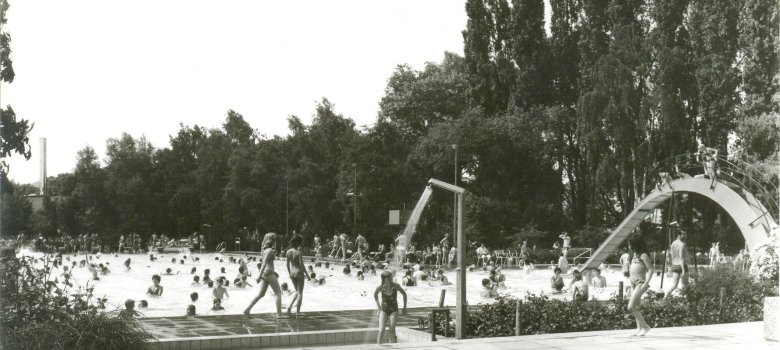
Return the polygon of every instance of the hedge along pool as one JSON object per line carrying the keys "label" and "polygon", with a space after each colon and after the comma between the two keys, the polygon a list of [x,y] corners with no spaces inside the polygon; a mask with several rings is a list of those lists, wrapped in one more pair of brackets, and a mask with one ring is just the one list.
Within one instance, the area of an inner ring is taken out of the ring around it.
{"label": "hedge along pool", "polygon": [[[60,288],[68,288],[71,294],[79,293],[78,288],[93,287],[93,298],[107,298],[106,309],[124,308],[124,302],[128,299],[136,300],[136,308],[144,317],[185,316],[191,293],[196,292],[200,295],[196,305],[198,315],[213,315],[240,314],[260,289],[255,281],[258,274],[255,260],[247,263],[252,276],[247,279],[253,286],[244,288],[234,287],[233,280],[238,274],[239,264],[229,262],[228,255],[214,254],[194,254],[200,261],[192,261],[191,256],[171,254],[155,254],[156,260],[151,262],[149,255],[121,254],[90,255],[89,263],[106,265],[111,272],[97,275],[101,280],[92,280],[92,275],[87,267],[73,267],[72,263],[85,259],[85,255],[63,254],[63,265],[70,267],[72,288],[63,284],[63,266],[58,267],[51,272],[50,280],[58,279]],[[344,275],[342,271],[343,265],[331,264],[330,268],[326,268],[314,267],[316,275],[326,277],[326,281],[322,286],[306,281],[301,312],[314,311],[372,309],[376,307],[372,294],[379,283],[379,275],[366,274],[365,280],[358,280],[355,276],[358,269],[352,269],[351,275]],[[506,289],[500,289],[498,293],[521,297],[529,293],[550,293],[549,282],[553,272],[548,269],[538,269],[527,271],[505,268],[503,272],[506,278]],[[445,306],[455,306],[455,270],[450,270],[444,273],[452,284],[443,287],[439,281],[418,281],[418,286],[404,287],[408,295],[408,307],[437,306],[442,288],[446,290]],[[224,310],[212,311],[212,289],[202,284],[198,286],[191,286],[194,275],[203,276],[204,269],[210,269],[211,280],[224,276],[231,282],[227,289],[229,296],[222,303]],[[489,274],[481,269],[467,273],[467,299],[469,304],[488,303],[493,300],[481,297],[483,289],[481,282]],[[618,291],[618,283],[623,280],[618,267],[614,266],[609,270],[602,272],[607,281],[607,288],[597,291],[591,290],[591,296],[604,301]],[[275,312],[271,288],[252,310],[252,314]],[[154,273],[161,276],[161,285],[165,288],[162,296],[152,296],[145,294]],[[293,291],[284,260],[276,259],[275,269],[280,275],[279,281],[288,283]],[[23,249],[17,256],[27,256],[40,259],[34,266],[43,267],[43,254]],[[282,299],[283,310],[292,300],[293,296],[283,292]],[[660,285],[660,277],[655,277],[651,284],[654,290]],[[127,258],[131,258],[131,268],[128,272],[123,263]],[[147,300],[148,308],[139,308],[139,300]],[[554,298],[569,298],[569,293],[550,296]],[[167,268],[171,268],[173,275],[165,275]],[[572,277],[564,276],[567,286]],[[306,266],[314,265],[307,257]],[[190,273],[193,267],[197,268],[195,274]],[[402,306],[402,298],[399,294],[398,301]],[[667,277],[664,288],[669,286]],[[402,273],[395,279],[400,280]]]}

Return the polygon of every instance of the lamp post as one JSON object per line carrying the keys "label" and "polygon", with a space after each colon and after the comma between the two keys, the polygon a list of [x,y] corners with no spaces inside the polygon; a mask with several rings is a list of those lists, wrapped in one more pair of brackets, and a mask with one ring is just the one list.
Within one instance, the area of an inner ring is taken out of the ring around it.
{"label": "lamp post", "polygon": [[[453,246],[457,246],[457,215],[458,205],[457,194],[453,194],[453,236],[452,234],[453,241]],[[454,180],[453,184],[458,187],[458,149],[457,144],[452,144],[451,147],[454,151]]]}
{"label": "lamp post", "polygon": [[357,191],[357,164],[352,162],[354,181],[354,188],[352,192],[348,192],[346,196],[354,198],[353,199],[354,212],[353,219],[354,230],[353,234],[357,235],[357,221],[358,213],[357,198],[363,195]]}

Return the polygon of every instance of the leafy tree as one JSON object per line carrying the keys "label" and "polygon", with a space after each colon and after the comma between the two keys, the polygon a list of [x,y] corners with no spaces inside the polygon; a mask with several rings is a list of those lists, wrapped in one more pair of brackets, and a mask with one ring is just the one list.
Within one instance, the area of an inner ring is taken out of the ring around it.
{"label": "leafy tree", "polygon": [[151,177],[154,172],[153,156],[155,148],[143,137],[136,139],[124,132],[120,138],[112,138],[107,141],[107,163],[106,167],[107,179],[106,183],[110,202],[116,211],[115,216],[109,219],[114,223],[117,231],[124,233],[136,232],[148,235],[152,232],[152,219],[155,212],[159,210],[159,203],[154,201],[151,186],[152,181]]}
{"label": "leafy tree", "polygon": [[526,111],[533,107],[547,105],[552,102],[549,89],[551,82],[549,75],[549,54],[545,38],[544,5],[543,0],[514,0],[511,12],[511,26],[509,30],[511,34],[511,44],[512,52],[511,57],[517,69],[517,78],[512,95],[513,106],[521,111]]}
{"label": "leafy tree", "polygon": [[[22,155],[25,159],[29,160],[31,156],[31,152],[29,144],[29,134],[32,130],[34,124],[30,124],[28,120],[24,119],[17,119],[16,114],[9,104],[5,109],[0,108],[0,142],[0,173],[7,174],[10,169],[5,159],[15,153]],[[0,81],[7,83],[12,83],[15,77],[15,73],[13,68],[10,45],[11,37],[9,33],[1,29],[7,22],[7,12],[10,5],[7,0],[0,0]]]}
{"label": "leafy tree", "polygon": [[695,76],[698,86],[699,97],[698,114],[698,135],[706,145],[719,149],[721,154],[727,154],[728,134],[736,125],[736,107],[739,101],[737,91],[739,77],[736,62],[738,47],[738,34],[737,25],[739,18],[739,2],[723,2],[711,0],[702,0],[691,2],[687,24],[689,29],[695,65]]}
{"label": "leafy tree", "polygon": [[21,186],[10,182],[4,174],[0,172],[0,180],[2,183],[0,194],[0,215],[2,216],[0,222],[0,231],[4,235],[10,236],[29,231],[31,227],[32,206],[25,196],[32,191],[27,191]]}

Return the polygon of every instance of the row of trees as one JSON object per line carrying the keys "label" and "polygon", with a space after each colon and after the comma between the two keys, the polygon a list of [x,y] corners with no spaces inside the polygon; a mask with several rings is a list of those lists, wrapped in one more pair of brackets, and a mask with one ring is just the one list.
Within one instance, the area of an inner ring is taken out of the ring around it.
{"label": "row of trees", "polygon": [[[24,229],[45,232],[97,232],[105,234],[162,232],[181,236],[210,225],[218,240],[233,236],[242,226],[267,231],[302,231],[307,237],[353,231],[354,203],[347,193],[360,191],[358,229],[372,241],[387,242],[400,228],[387,225],[388,209],[411,209],[429,177],[453,182],[457,144],[459,183],[467,188],[466,226],[469,237],[499,247],[525,238],[548,244],[563,230],[583,232],[574,243],[595,246],[655,185],[655,164],[670,156],[694,151],[698,141],[757,165],[777,181],[778,114],[776,81],[778,22],[775,0],[718,1],[714,0],[551,0],[550,36],[545,32],[544,0],[467,0],[463,56],[446,52],[441,63],[429,63],[420,71],[401,64],[389,79],[374,126],[358,130],[352,120],[337,113],[327,98],[317,104],[312,125],[305,125],[296,115],[289,118],[290,136],[268,138],[248,124],[239,113],[230,110],[221,128],[182,125],[167,147],[156,148],[145,139],[125,135],[108,141],[104,161],[89,146],[79,152],[75,172],[60,175],[49,184],[53,194],[67,196],[68,201],[47,202],[45,211],[9,223],[4,209],[3,233],[12,233]],[[420,239],[431,242],[452,229],[452,197],[436,194],[420,226]],[[717,220],[719,208],[701,200],[687,220],[696,218],[702,244],[725,237],[713,237]]]}

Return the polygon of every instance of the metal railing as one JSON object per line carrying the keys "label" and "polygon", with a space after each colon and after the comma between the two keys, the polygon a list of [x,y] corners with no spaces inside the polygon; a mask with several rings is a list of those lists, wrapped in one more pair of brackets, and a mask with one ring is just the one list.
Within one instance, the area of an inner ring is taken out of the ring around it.
{"label": "metal railing", "polygon": [[[738,159],[730,159],[724,156],[716,156],[715,178],[712,185],[726,185],[731,182],[744,191],[751,193],[755,198],[767,211],[760,216],[768,215],[777,222],[780,215],[778,208],[778,187],[770,176],[748,163]],[[704,173],[704,167],[702,163],[696,161],[696,153],[692,154],[682,154],[670,157],[658,163],[653,174],[657,179],[659,184],[663,183],[663,179],[660,179],[660,174],[665,173],[672,178],[684,177],[685,175],[696,176]],[[739,194],[744,196],[744,192]]]}

